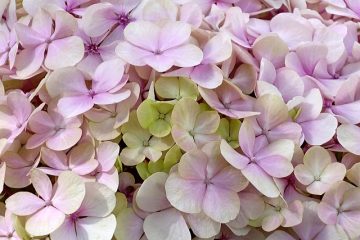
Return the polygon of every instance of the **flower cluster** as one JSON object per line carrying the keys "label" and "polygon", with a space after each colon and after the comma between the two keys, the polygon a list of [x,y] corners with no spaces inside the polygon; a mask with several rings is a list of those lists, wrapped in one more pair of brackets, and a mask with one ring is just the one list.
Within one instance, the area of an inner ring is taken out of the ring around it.
{"label": "flower cluster", "polygon": [[22,0],[0,0],[0,239],[112,240],[360,240],[360,46],[358,34],[360,27],[360,1],[356,0]]}

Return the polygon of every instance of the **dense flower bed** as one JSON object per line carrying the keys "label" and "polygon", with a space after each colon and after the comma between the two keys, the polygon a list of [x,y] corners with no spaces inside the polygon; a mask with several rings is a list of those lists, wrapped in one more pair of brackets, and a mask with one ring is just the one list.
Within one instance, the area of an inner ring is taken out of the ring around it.
{"label": "dense flower bed", "polygon": [[142,0],[0,0],[0,187],[1,193],[0,214],[0,239],[105,240],[215,240],[360,240],[360,49],[359,38],[360,0]]}

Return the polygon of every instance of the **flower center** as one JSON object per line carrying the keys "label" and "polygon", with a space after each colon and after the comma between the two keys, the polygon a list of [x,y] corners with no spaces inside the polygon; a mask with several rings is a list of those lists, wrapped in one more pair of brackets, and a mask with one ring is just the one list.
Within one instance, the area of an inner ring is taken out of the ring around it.
{"label": "flower center", "polygon": [[132,21],[134,20],[127,14],[123,13],[121,14],[120,14],[117,20],[120,26],[121,25],[123,27],[125,27]]}
{"label": "flower center", "polygon": [[86,52],[89,54],[99,54],[99,49],[97,45],[95,44],[91,44],[87,46],[86,47]]}
{"label": "flower center", "polygon": [[161,113],[159,115],[159,119],[165,119],[165,114]]}
{"label": "flower center", "polygon": [[323,108],[325,109],[330,108],[333,104],[333,100],[329,99],[324,99],[323,104]]}
{"label": "flower center", "polygon": [[160,50],[158,49],[154,51],[154,54],[157,55],[161,55],[163,52]]}
{"label": "flower center", "polygon": [[149,141],[148,140],[144,140],[143,142],[143,146],[146,147],[150,146],[149,145]]}
{"label": "flower center", "polygon": [[90,89],[88,93],[89,95],[89,96],[93,98],[96,94],[94,90]]}

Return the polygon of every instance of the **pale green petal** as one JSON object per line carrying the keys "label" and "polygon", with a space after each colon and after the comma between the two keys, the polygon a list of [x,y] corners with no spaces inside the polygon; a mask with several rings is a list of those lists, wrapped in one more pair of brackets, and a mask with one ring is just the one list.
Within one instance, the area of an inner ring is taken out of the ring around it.
{"label": "pale green petal", "polygon": [[189,97],[195,100],[197,99],[199,93],[196,85],[194,82],[187,78],[181,77],[160,77],[155,83],[155,88],[156,94],[160,97],[164,99],[180,99],[184,97]]}
{"label": "pale green petal", "polygon": [[139,106],[137,110],[137,114],[138,120],[142,128],[148,128],[152,123],[158,119],[159,119],[159,112],[155,106],[155,104],[153,100],[146,99],[146,100],[142,102]]}
{"label": "pale green petal", "polygon": [[162,119],[159,119],[155,121],[149,126],[149,132],[156,137],[160,137],[159,138],[167,136],[171,131],[171,127],[170,123],[169,123]]}
{"label": "pale green petal", "polygon": [[164,164],[163,162],[164,170],[165,172],[169,172],[172,167],[179,162],[182,155],[182,153],[179,147],[180,146],[174,145],[173,147],[169,149],[169,150],[166,154],[164,158]]}

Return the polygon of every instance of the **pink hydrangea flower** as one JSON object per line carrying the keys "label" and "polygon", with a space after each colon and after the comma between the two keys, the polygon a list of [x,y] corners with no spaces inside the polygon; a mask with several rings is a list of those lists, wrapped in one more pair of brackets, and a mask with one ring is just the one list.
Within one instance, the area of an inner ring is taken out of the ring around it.
{"label": "pink hydrangea flower", "polygon": [[[81,39],[77,36],[73,36],[77,27],[77,22],[73,17],[65,12],[57,11],[53,20],[50,14],[43,10],[39,10],[33,18],[30,27],[21,23],[16,23],[15,30],[18,38],[21,45],[24,49],[19,54],[15,65],[17,70],[16,73],[17,77],[22,78],[28,78],[37,73],[43,64],[47,68],[52,70],[75,65],[83,58],[84,52],[84,45]],[[55,26],[51,25],[54,20]]]}
{"label": "pink hydrangea flower", "polygon": [[69,215],[67,215],[62,225],[50,234],[51,239],[57,240],[68,239],[85,239],[90,237],[107,239],[111,239],[114,233],[116,225],[116,221],[115,216],[111,213],[115,206],[116,200],[114,193],[104,185],[97,183],[85,183],[85,196],[79,208],[74,212]]}
{"label": "pink hydrangea flower", "polygon": [[360,193],[360,189],[346,182],[340,182],[332,186],[330,190],[326,192],[322,200],[319,205],[318,210],[318,214],[320,218],[325,224],[332,225],[337,225],[341,227],[347,234],[350,239],[356,238],[360,236],[360,224],[357,220],[359,217],[359,202],[354,200],[359,198]]}
{"label": "pink hydrangea flower", "polygon": [[[166,195],[171,205],[182,212],[191,213],[199,213],[203,212],[209,217],[215,221],[225,223],[235,219],[240,209],[240,200],[237,193],[246,187],[247,181],[241,173],[234,168],[228,165],[220,155],[218,143],[208,143],[200,150],[193,150],[184,154],[181,159],[177,169],[171,173],[165,184]],[[213,208],[214,204],[219,208]]]}
{"label": "pink hydrangea flower", "polygon": [[[193,44],[189,43],[188,44],[191,32],[191,25],[181,22],[168,22],[161,26],[148,21],[137,21],[132,23],[131,23],[125,28],[124,33],[125,41],[122,42],[117,46],[116,51],[117,55],[124,60],[129,63],[136,66],[142,66],[149,65],[157,71],[162,72],[169,70],[172,66],[187,67],[192,67],[198,65],[203,58],[203,54],[200,48]],[[147,39],[146,42],[142,40]]]}
{"label": "pink hydrangea flower", "polygon": [[65,172],[59,176],[56,186],[53,186],[48,176],[39,170],[33,170],[31,174],[31,181],[39,197],[29,192],[19,192],[13,195],[6,200],[6,207],[15,214],[21,216],[28,216],[28,218],[25,225],[26,231],[35,236],[44,236],[54,231],[62,225],[65,219],[66,214],[70,214],[76,211],[80,207],[85,195],[85,184],[74,174],[69,172]]}
{"label": "pink hydrangea flower", "polygon": [[60,151],[68,149],[75,145],[80,139],[82,134],[82,130],[80,129],[82,122],[82,118],[79,117],[65,118],[56,111],[48,108],[48,112],[40,111],[32,115],[29,122],[29,129],[34,133],[28,140],[26,144],[26,148],[32,149],[40,146],[45,143],[47,147],[53,150]]}
{"label": "pink hydrangea flower", "polygon": [[[116,60],[110,60],[99,65],[95,71],[90,88],[86,84],[86,80],[83,74],[78,70],[74,68],[65,68],[58,70],[56,76],[54,73],[53,78],[48,80],[47,87],[48,91],[62,96],[58,102],[57,105],[58,112],[67,118],[79,115],[91,109],[95,104],[102,105],[112,104],[123,101],[130,96],[130,90],[122,90],[122,87],[127,83],[127,78],[123,76],[124,69],[121,61],[114,59]],[[61,91],[59,87],[57,84],[61,84]],[[64,82],[63,78],[68,78]]]}
{"label": "pink hydrangea flower", "polygon": [[249,180],[249,182],[263,194],[268,197],[278,197],[280,193],[279,189],[274,180],[274,178],[282,178],[291,174],[293,170],[293,167],[291,163],[294,151],[294,145],[292,141],[287,139],[280,139],[262,147],[255,143],[255,134],[248,120],[246,118],[241,126],[239,134],[239,144],[244,154],[241,154],[236,151],[224,140],[221,141],[221,147],[220,147],[222,156],[233,166],[241,171],[244,176]]}

